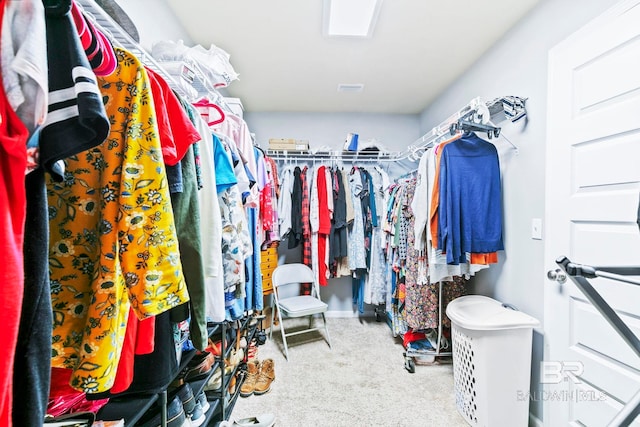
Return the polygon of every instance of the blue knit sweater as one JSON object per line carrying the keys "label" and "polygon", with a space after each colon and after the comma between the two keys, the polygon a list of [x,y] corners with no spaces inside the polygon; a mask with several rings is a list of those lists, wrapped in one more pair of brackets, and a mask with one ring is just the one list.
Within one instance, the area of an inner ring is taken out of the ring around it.
{"label": "blue knit sweater", "polygon": [[504,249],[502,237],[502,203],[499,161],[497,151],[494,145],[471,133],[443,147],[440,170],[440,194],[438,228],[438,247],[445,251],[448,264],[467,263],[466,253],[489,253]]}

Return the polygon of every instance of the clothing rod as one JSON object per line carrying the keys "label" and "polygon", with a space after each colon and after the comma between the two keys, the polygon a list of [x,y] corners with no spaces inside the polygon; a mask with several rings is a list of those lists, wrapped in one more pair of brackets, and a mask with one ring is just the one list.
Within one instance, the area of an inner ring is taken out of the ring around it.
{"label": "clothing rod", "polygon": [[[450,134],[451,125],[456,123],[462,119],[468,120],[470,116],[476,114],[483,118],[488,115],[488,120],[482,122],[492,126],[496,126],[493,122],[500,122],[506,119],[508,115],[504,114],[504,110],[499,108],[498,110],[492,109],[499,102],[511,97],[498,98],[490,103],[490,106],[479,97],[476,97],[467,104],[420,138],[408,147],[408,158],[412,160],[416,160],[420,157],[416,155],[419,150],[427,149],[436,143],[441,138]],[[516,120],[522,117],[526,114],[524,108],[524,100],[520,112]],[[503,138],[518,152],[518,147],[502,134]]]}
{"label": "clothing rod", "polygon": [[414,147],[418,147],[427,145],[444,134],[449,131],[451,124],[456,122],[461,118],[469,113],[470,111],[478,109],[478,107],[484,104],[480,97],[476,97],[463,107],[443,121],[437,126],[417,140],[411,145]]}

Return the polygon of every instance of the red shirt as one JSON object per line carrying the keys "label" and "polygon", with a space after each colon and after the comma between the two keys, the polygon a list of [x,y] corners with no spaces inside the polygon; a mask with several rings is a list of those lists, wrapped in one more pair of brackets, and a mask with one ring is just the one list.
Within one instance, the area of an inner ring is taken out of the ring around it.
{"label": "red shirt", "polygon": [[163,158],[166,165],[173,166],[179,163],[186,153],[191,145],[201,139],[200,135],[189,119],[185,111],[174,93],[165,80],[151,69],[146,68],[151,84],[153,99],[153,104],[156,111],[160,140],[163,154]]}

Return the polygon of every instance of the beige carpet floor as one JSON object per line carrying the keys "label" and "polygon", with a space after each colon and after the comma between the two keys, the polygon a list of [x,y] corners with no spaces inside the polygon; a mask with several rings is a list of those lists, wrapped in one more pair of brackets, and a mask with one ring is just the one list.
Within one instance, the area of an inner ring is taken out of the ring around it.
{"label": "beige carpet floor", "polygon": [[[273,339],[258,348],[258,359],[273,358],[275,362],[276,378],[267,394],[243,398],[239,397],[231,417],[237,419],[268,413],[276,414],[276,426],[285,427],[319,426],[338,427],[380,426],[415,427],[441,426],[452,427],[467,425],[455,408],[452,365],[448,363],[425,366],[417,364],[415,373],[411,374],[404,367],[403,348],[400,339],[394,338],[387,324],[373,319],[343,318],[328,318],[332,349],[327,344],[319,331],[289,338],[289,362],[284,358],[280,333],[276,326]],[[298,319],[288,319],[295,325]]]}

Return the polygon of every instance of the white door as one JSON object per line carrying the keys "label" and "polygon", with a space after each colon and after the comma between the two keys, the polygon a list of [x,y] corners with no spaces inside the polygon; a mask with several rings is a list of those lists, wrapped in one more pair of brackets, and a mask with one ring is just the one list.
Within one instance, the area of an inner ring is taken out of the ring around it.
{"label": "white door", "polygon": [[[545,265],[547,270],[556,270],[555,259],[563,254],[573,262],[596,266],[640,266],[640,233],[636,224],[640,187],[640,0],[623,2],[551,50],[549,56],[548,127],[547,139]],[[545,334],[544,391],[538,398],[544,399],[544,424],[551,427],[568,425],[605,426],[640,388],[640,360],[570,281],[562,285],[547,279],[545,285]],[[603,279],[589,280],[633,331],[640,336],[640,287]],[[640,418],[631,425],[640,427]]]}

